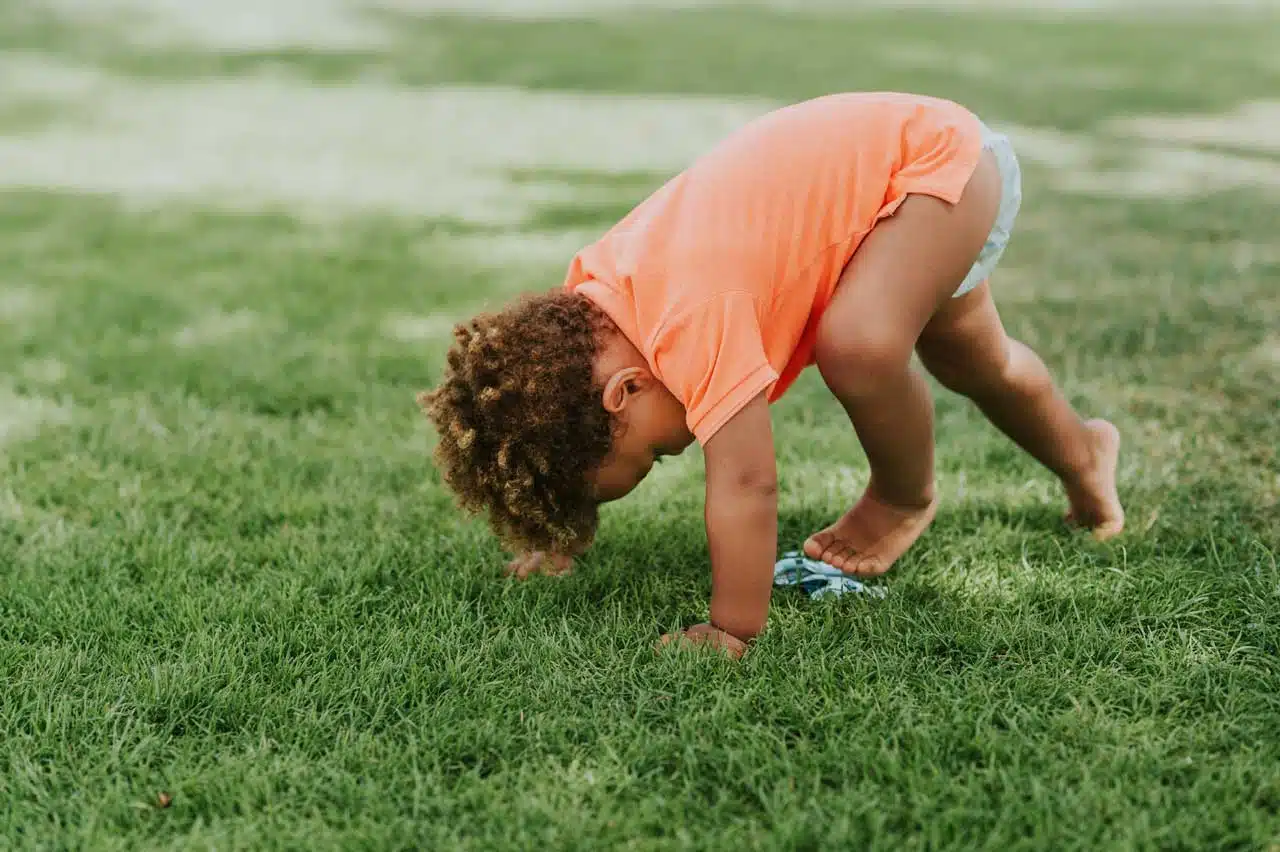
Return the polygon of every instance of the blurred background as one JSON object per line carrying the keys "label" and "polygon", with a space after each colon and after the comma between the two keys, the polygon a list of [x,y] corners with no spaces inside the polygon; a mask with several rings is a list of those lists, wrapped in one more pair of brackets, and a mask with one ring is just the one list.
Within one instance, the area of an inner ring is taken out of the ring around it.
{"label": "blurred background", "polygon": [[[41,434],[63,447],[56,424],[103,423],[142,400],[163,419],[227,410],[275,418],[322,417],[336,447],[394,434],[402,442],[379,450],[423,477],[422,451],[432,440],[405,403],[433,379],[455,322],[518,291],[555,286],[571,254],[709,146],[752,117],[787,102],[845,89],[901,89],[957,99],[1012,136],[1024,164],[1027,200],[996,289],[1010,325],[1046,354],[1066,383],[1101,406],[1135,411],[1136,427],[1161,432],[1146,415],[1205,425],[1240,401],[1275,392],[1274,199],[1280,188],[1280,34],[1275,3],[1064,0],[1060,3],[564,0],[0,0],[0,244],[12,260],[0,293],[6,442]],[[1224,427],[1228,433],[1269,421],[1267,407],[1248,406]],[[813,474],[839,494],[852,467]],[[788,412],[817,405],[809,382]],[[839,454],[852,451],[840,423],[831,425]]]}

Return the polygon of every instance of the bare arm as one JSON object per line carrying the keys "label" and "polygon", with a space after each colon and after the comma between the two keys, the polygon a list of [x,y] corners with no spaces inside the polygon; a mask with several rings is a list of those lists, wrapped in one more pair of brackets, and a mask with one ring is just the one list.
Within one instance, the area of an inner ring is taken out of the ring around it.
{"label": "bare arm", "polygon": [[[764,631],[770,602],[777,543],[777,476],[771,424],[766,397],[762,393],[729,421],[705,444],[704,453],[706,464],[706,502],[705,517],[712,567],[711,627],[690,628],[689,637],[699,641],[714,641],[737,655],[746,649],[744,644]],[[738,640],[729,642],[721,633]]]}
{"label": "bare arm", "polygon": [[711,625],[745,642],[764,631],[770,601],[777,544],[777,474],[771,422],[766,398],[762,393],[730,420],[707,443],[704,449],[706,464],[706,523],[712,567]]}

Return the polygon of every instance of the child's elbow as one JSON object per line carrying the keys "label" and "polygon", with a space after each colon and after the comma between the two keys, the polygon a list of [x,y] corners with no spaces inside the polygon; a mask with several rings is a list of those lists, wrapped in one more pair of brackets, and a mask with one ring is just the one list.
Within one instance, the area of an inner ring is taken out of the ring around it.
{"label": "child's elbow", "polygon": [[707,478],[707,515],[709,524],[713,518],[722,518],[727,522],[742,522],[744,513],[753,517],[776,512],[778,492],[778,479],[772,472],[743,470],[729,475]]}
{"label": "child's elbow", "polygon": [[771,469],[747,467],[735,472],[731,481],[736,492],[768,498],[776,498],[778,491],[778,478],[775,470]]}

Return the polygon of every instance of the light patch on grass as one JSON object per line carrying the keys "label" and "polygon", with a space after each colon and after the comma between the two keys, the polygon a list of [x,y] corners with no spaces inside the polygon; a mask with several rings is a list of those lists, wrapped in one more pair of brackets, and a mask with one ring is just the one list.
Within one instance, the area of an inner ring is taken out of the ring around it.
{"label": "light patch on grass", "polygon": [[422,90],[363,84],[324,87],[271,79],[153,84],[104,77],[76,104],[82,113],[74,127],[56,125],[19,136],[0,137],[0,185],[114,194],[142,205],[183,199],[235,209],[285,206],[298,213],[325,216],[371,212],[459,218],[489,224],[521,224],[538,205],[578,200],[582,191],[559,180],[512,182],[513,170],[574,169],[617,174],[639,170],[673,174],[734,129],[773,106],[765,102],[709,98],[570,94],[498,88],[442,88]]}
{"label": "light patch on grass", "polygon": [[23,530],[25,544],[32,549],[43,548],[66,548],[76,537],[90,534],[90,530],[81,525],[71,523],[54,513],[20,501],[12,489],[0,490],[0,522],[5,522]]}
{"label": "light patch on grass", "polygon": [[1068,133],[1051,128],[1023,126],[1005,122],[992,122],[993,127],[1009,136],[1020,159],[1030,161],[1056,170],[1071,171],[1088,168],[1096,156],[1091,139],[1085,135]]}
{"label": "light patch on grass", "polygon": [[452,236],[440,242],[439,250],[480,267],[510,269],[567,267],[573,255],[601,235],[598,231],[581,229],[559,231],[515,232],[491,235],[474,235]]}
{"label": "light patch on grass", "polygon": [[201,0],[46,0],[57,12],[82,24],[125,24],[121,29],[131,40],[141,44],[185,43],[218,49],[261,50],[295,47],[338,49],[375,46],[387,40],[386,28],[361,14],[361,6],[341,0],[218,0],[212,3]]}
{"label": "light patch on grass", "polygon": [[65,364],[54,358],[43,358],[24,362],[20,372],[23,378],[29,381],[44,384],[56,384],[64,380],[67,374],[67,368]]}
{"label": "light patch on grass", "polygon": [[34,436],[44,425],[67,423],[70,418],[70,412],[68,408],[46,398],[15,394],[11,389],[0,387],[0,448],[8,443]]}
{"label": "light patch on grass", "polygon": [[1243,273],[1260,266],[1280,264],[1280,245],[1241,241],[1234,244],[1230,247],[1230,257],[1233,268],[1238,272]]}
{"label": "light patch on grass", "polygon": [[108,84],[110,79],[94,70],[38,60],[15,54],[0,60],[0,89],[6,101],[25,99],[85,99],[91,98],[99,88]]}
{"label": "light patch on grass", "polygon": [[180,329],[173,334],[171,339],[174,345],[183,348],[190,348],[219,342],[229,337],[247,332],[259,324],[258,316],[244,309],[229,313],[215,312],[201,318],[198,322]]}
{"label": "light patch on grass", "polygon": [[427,315],[394,314],[385,318],[382,324],[382,330],[386,337],[402,342],[410,343],[426,341],[447,341],[451,337],[454,327],[464,319],[459,313],[442,313]]}
{"label": "light patch on grass", "polygon": [[1242,361],[1242,367],[1260,372],[1280,369],[1280,337],[1273,336],[1265,340],[1245,355]]}
{"label": "light patch on grass", "polygon": [[1280,337],[1273,337],[1261,344],[1255,352],[1259,360],[1266,361],[1276,365],[1280,365]]}
{"label": "light patch on grass", "polygon": [[[43,7],[84,27],[107,26],[128,40],[139,45],[188,45],[232,51],[300,48],[322,50],[376,48],[394,40],[394,23],[370,13],[388,10],[416,15],[458,14],[483,18],[510,19],[603,18],[623,13],[717,7],[754,7],[815,12],[848,11],[850,5],[842,0],[217,0],[24,0],[29,7]],[[1087,14],[1101,11],[1160,12],[1214,8],[1261,9],[1274,7],[1274,0],[1005,0],[873,0],[860,7],[972,8],[991,7],[1054,12],[1075,11]]]}
{"label": "light patch on grass", "polygon": [[370,13],[387,10],[418,15],[454,14],[501,19],[594,18],[627,11],[673,9],[727,5],[725,0],[216,0],[27,0],[32,5],[46,5],[60,15],[85,27],[112,25],[129,40],[140,45],[177,44],[232,51],[306,48],[321,50],[376,48],[394,39],[393,24]]}
{"label": "light patch on grass", "polygon": [[29,288],[16,286],[12,287],[0,287],[0,322],[11,322],[23,319],[44,309],[46,301]]}
{"label": "light patch on grass", "polygon": [[1263,101],[1243,105],[1234,112],[1223,115],[1155,116],[1131,118],[1115,121],[1108,125],[1108,129],[1119,134],[1132,136],[1162,144],[1179,143],[1194,145],[1211,145],[1243,150],[1280,154],[1280,101]]}
{"label": "light patch on grass", "polygon": [[1127,198],[1190,198],[1236,188],[1280,189],[1280,163],[1270,160],[1168,145],[1156,145],[1089,134],[1069,133],[1052,129],[1024,127],[996,122],[995,126],[1009,135],[1020,159],[1049,168],[1053,188],[1066,192]]}
{"label": "light patch on grass", "polygon": [[[237,209],[283,207],[304,215],[326,216],[379,212],[455,218],[502,227],[524,223],[540,205],[593,199],[600,192],[552,177],[512,180],[512,172],[562,169],[608,174],[677,172],[741,125],[776,105],[769,102],[689,97],[654,97],[523,91],[498,87],[414,89],[364,84],[323,87],[276,79],[150,84],[91,74],[81,70],[0,62],[0,98],[12,91],[61,99],[77,119],[0,138],[0,186],[111,193],[142,205],[182,199]],[[1188,197],[1235,187],[1280,188],[1280,163],[1265,159],[1040,128],[1002,125],[1025,160],[1048,167],[1059,190],[1127,197]],[[537,258],[560,256],[580,235],[564,235],[564,243],[542,236],[509,239],[505,244],[476,237],[469,244],[502,265],[530,250]]]}
{"label": "light patch on grass", "polygon": [[1274,190],[1280,187],[1280,163],[1257,159],[1196,150],[1168,148],[1149,148],[1135,152],[1132,164],[1126,167],[1089,170],[1059,176],[1059,187],[1084,193],[1129,198],[1157,198],[1166,199],[1189,198],[1235,189],[1253,188]]}
{"label": "light patch on grass", "polygon": [[11,522],[18,522],[24,520],[26,513],[24,507],[18,500],[12,489],[0,490],[0,520]]}

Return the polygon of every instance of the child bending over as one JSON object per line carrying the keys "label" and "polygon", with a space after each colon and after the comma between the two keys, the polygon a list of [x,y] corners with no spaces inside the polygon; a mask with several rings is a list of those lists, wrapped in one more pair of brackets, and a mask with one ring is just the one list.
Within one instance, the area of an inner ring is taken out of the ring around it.
{"label": "child bending over", "polygon": [[563,573],[594,536],[598,505],[629,494],[660,459],[700,442],[705,456],[705,517],[712,571],[710,621],[675,637],[716,644],[737,656],[766,626],[777,546],[777,478],[769,406],[813,363],[847,413],[870,464],[869,485],[849,511],[805,542],[804,553],[857,576],[882,575],[923,533],[936,515],[932,403],[925,379],[909,365],[913,350],[942,385],[971,399],[990,421],[1061,480],[1070,508],[1068,520],[1104,539],[1120,532],[1125,522],[1115,483],[1120,436],[1110,422],[1080,419],[1033,350],[1006,335],[986,281],[1004,249],[1021,199],[1019,167],[1009,142],[957,104],[893,92],[828,95],[775,111],[748,124],[671,180],[572,260],[564,286],[458,326],[442,383],[420,400],[439,433],[437,456],[444,478],[467,510],[484,513],[518,555],[508,571]]}

